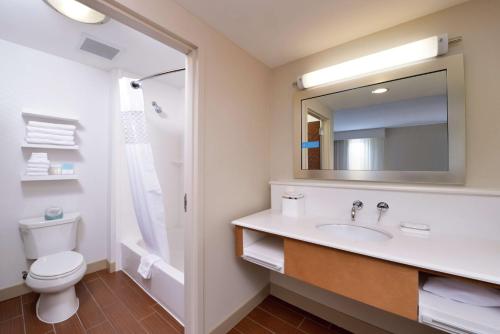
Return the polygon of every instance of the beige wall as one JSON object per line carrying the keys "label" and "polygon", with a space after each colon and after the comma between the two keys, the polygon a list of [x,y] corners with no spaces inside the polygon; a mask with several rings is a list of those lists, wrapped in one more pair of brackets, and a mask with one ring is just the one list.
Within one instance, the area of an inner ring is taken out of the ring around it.
{"label": "beige wall", "polygon": [[498,42],[500,34],[500,1],[492,0],[475,0],[377,33],[307,57],[274,69],[272,73],[271,110],[272,127],[271,138],[271,179],[293,179],[292,158],[292,138],[293,134],[292,121],[292,95],[294,91],[292,84],[299,75],[320,68],[425,37],[447,32],[451,36],[463,36],[463,42],[451,47],[450,53],[463,53],[465,61],[467,141],[467,164],[466,187],[500,188],[500,127],[500,95],[497,90],[500,85],[500,43]]}
{"label": "beige wall", "polygon": [[269,272],[252,265],[244,264],[234,256],[234,238],[230,224],[231,220],[269,207],[269,136],[270,127],[268,101],[270,70],[265,66],[171,0],[119,0],[118,3],[160,25],[164,28],[197,46],[199,54],[200,90],[199,108],[200,114],[200,134],[199,143],[203,159],[200,163],[204,202],[202,217],[204,225],[205,287],[205,315],[206,331],[210,331],[269,283]]}

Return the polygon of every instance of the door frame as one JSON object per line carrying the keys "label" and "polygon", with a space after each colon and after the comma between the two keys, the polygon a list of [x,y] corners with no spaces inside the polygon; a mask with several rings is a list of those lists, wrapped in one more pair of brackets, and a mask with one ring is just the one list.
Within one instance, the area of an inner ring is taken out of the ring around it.
{"label": "door frame", "polygon": [[204,293],[204,281],[203,232],[202,211],[203,205],[201,168],[203,164],[203,156],[200,151],[201,143],[200,113],[199,108],[200,86],[199,50],[196,45],[171,32],[159,25],[124,6],[112,0],[78,0],[82,3],[109,16],[115,20],[151,37],[166,45],[179,51],[186,55],[186,80],[185,93],[186,101],[185,108],[186,112],[185,157],[184,161],[185,181],[185,190],[188,200],[188,209],[186,213],[184,238],[185,256],[184,286],[185,306],[185,330],[186,334],[205,333],[204,308],[205,304]]}

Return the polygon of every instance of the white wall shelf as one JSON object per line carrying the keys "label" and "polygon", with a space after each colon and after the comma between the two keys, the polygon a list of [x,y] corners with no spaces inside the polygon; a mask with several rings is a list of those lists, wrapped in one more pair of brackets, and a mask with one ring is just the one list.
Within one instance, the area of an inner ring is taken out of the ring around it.
{"label": "white wall shelf", "polygon": [[49,175],[41,176],[23,175],[21,176],[21,180],[22,182],[35,181],[49,181],[70,180],[77,180],[79,179],[78,175],[73,174],[71,175]]}
{"label": "white wall shelf", "polygon": [[51,114],[40,112],[36,110],[25,108],[22,112],[22,116],[40,118],[48,120],[55,120],[73,122],[79,122],[79,118],[76,116],[70,116]]}
{"label": "white wall shelf", "polygon": [[56,145],[42,144],[32,144],[24,143],[20,146],[23,148],[37,148],[50,149],[69,150],[78,150],[79,148],[79,146],[78,145],[70,146]]}

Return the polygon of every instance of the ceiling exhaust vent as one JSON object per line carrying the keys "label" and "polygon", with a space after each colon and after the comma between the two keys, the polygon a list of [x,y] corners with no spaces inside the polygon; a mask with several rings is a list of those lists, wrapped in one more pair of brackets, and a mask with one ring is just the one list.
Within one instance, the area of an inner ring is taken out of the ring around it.
{"label": "ceiling exhaust vent", "polygon": [[121,51],[118,49],[102,43],[88,37],[85,38],[80,48],[82,50],[104,58],[111,60]]}

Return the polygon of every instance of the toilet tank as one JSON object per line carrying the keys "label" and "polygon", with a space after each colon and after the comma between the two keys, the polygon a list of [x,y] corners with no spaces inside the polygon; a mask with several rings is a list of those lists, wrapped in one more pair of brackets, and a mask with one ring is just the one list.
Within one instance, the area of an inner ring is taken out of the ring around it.
{"label": "toilet tank", "polygon": [[66,213],[63,218],[59,219],[46,221],[43,217],[32,218],[19,221],[19,225],[22,239],[24,244],[25,255],[27,259],[36,259],[41,257],[59,252],[72,250],[76,248],[77,234],[77,224],[80,219],[80,213]]}

